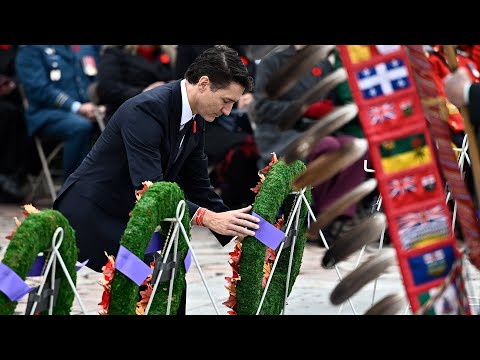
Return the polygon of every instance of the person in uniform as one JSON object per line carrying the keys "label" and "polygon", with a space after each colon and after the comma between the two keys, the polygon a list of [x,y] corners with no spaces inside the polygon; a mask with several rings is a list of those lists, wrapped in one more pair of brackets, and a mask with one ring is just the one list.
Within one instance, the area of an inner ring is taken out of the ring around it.
{"label": "person in uniform", "polygon": [[28,105],[26,115],[28,134],[32,136],[37,135],[41,138],[46,137],[54,137],[64,141],[63,157],[64,175],[64,180],[78,167],[90,149],[90,140],[95,128],[96,118],[95,114],[96,106],[88,99],[88,87],[96,78],[97,73],[98,47],[90,45],[26,45],[19,47],[16,59],[16,71],[24,92]]}

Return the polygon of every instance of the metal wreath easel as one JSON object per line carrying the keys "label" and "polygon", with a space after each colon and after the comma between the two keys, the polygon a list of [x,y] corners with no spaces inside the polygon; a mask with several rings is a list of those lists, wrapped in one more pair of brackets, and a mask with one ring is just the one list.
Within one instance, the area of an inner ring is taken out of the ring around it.
{"label": "metal wreath easel", "polygon": [[[281,315],[286,315],[286,309],[290,277],[296,240],[298,235],[299,218],[301,210],[301,204],[305,204],[307,208],[309,217],[316,223],[316,217],[311,208],[305,195],[306,187],[299,191],[290,193],[296,195],[295,200],[295,204],[292,213],[287,222],[285,233],[286,235],[279,246],[271,272],[264,289],[262,295],[256,314],[259,315],[272,278],[282,251],[287,246],[291,246],[291,250],[290,255],[287,273],[284,303],[283,309]],[[327,250],[329,247],[321,230],[319,230],[319,234]],[[342,280],[342,276],[336,264],[334,268],[339,279]],[[349,304],[354,314],[356,314],[356,311],[352,302],[351,299],[348,299]],[[295,218],[295,223],[293,227],[291,226]]]}
{"label": "metal wreath easel", "polygon": [[[163,273],[167,268],[167,261],[173,245],[174,263],[178,263],[177,255],[178,257],[178,243],[180,231],[189,248],[192,257],[196,265],[203,282],[203,283],[218,316],[219,312],[201,269],[194,251],[192,247],[185,229],[182,223],[182,221],[185,211],[186,204],[184,200],[181,200],[178,204],[176,210],[176,214],[174,218],[166,218],[162,221],[169,221],[175,223],[171,236],[173,240],[168,242],[165,254],[162,259],[159,272],[155,279],[155,282],[152,291],[152,293],[147,304],[144,314],[147,315],[149,311],[159,284]],[[175,278],[176,266],[173,266],[170,277],[168,298],[166,315],[170,315],[173,287]]]}
{"label": "metal wreath easel", "polygon": [[58,227],[52,237],[52,251],[42,274],[43,278],[36,292],[33,296],[33,304],[28,315],[34,315],[37,306],[42,298],[42,293],[44,290],[46,282],[50,273],[50,279],[51,285],[48,291],[47,296],[49,299],[48,315],[52,315],[54,305],[56,288],[55,287],[56,272],[57,270],[56,266],[57,260],[61,267],[68,282],[78,301],[83,313],[88,314],[79,295],[62,257],[59,251],[59,249],[62,243],[64,235],[64,230],[62,227]]}

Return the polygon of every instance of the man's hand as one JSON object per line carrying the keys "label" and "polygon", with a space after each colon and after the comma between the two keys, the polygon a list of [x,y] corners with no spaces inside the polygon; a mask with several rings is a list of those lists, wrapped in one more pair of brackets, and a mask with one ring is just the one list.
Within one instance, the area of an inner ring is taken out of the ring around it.
{"label": "man's hand", "polygon": [[157,87],[165,84],[165,82],[163,81],[159,81],[155,82],[151,84],[142,91],[143,92],[150,90]]}
{"label": "man's hand", "polygon": [[9,80],[8,81],[2,82],[0,85],[0,96],[4,96],[8,95],[16,88],[16,84],[13,81]]}
{"label": "man's hand", "polygon": [[106,106],[104,105],[98,105],[95,110],[98,115],[103,117],[104,115],[105,117],[106,111]]}
{"label": "man's hand", "polygon": [[[468,100],[465,95],[466,91],[466,87],[470,88],[471,84],[470,78],[466,69],[462,67],[460,67],[453,73],[446,76],[443,81],[445,93],[449,101],[459,108],[466,105]],[[468,97],[468,91],[467,94]]]}
{"label": "man's hand", "polygon": [[78,111],[78,113],[86,117],[92,121],[96,121],[95,113],[95,109],[96,107],[92,102],[82,103]]}
{"label": "man's hand", "polygon": [[249,206],[241,209],[217,213],[207,210],[204,215],[203,222],[204,226],[220,234],[230,236],[238,236],[242,238],[246,236],[254,236],[255,232],[248,229],[258,229],[259,227],[257,224],[260,220],[252,215],[248,214],[253,206]]}
{"label": "man's hand", "polygon": [[254,99],[254,97],[252,93],[246,93],[241,96],[237,104],[237,108],[240,109],[248,107],[253,101]]}

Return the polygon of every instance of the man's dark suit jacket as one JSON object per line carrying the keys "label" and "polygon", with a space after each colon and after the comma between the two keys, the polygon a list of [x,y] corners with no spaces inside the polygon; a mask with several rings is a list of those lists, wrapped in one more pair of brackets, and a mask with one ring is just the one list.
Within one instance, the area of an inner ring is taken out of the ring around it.
{"label": "man's dark suit jacket", "polygon": [[[182,152],[174,162],[180,143],[179,133],[182,105],[180,79],[138,95],[126,101],[113,116],[90,152],[75,172],[67,179],[54,203],[54,209],[58,209],[69,221],[76,233],[80,261],[90,259],[87,266],[98,272],[107,261],[104,251],[114,256],[118,252],[120,238],[128,224],[129,214],[135,203],[135,189],[141,189],[143,181],[149,180],[153,182],[164,181],[177,182],[184,191],[191,217],[200,206],[219,212],[230,210],[211,187],[207,167],[208,161],[204,151],[205,121],[200,115],[196,116],[197,130],[194,135],[191,120],[186,125],[187,129]],[[213,233],[224,247],[230,241],[231,237]]]}

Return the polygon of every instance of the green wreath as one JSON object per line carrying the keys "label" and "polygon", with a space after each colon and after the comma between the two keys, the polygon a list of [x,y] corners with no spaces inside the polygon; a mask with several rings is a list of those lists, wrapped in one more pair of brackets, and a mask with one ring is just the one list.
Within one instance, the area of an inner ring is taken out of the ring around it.
{"label": "green wreath", "polygon": [[[306,166],[302,161],[298,160],[288,167],[283,161],[274,162],[269,169],[257,195],[252,210],[270,223],[275,224],[278,211],[283,206],[285,216],[284,223],[288,222],[288,217],[294,204],[295,195],[291,194],[292,190],[291,185],[295,177],[305,170]],[[246,237],[241,243],[241,255],[238,265],[239,279],[236,283],[236,314],[243,314],[252,315],[256,314],[263,292],[262,284],[265,255],[268,247],[253,237]],[[260,314],[278,315],[283,308],[288,267],[291,247],[283,249],[261,309]],[[288,293],[289,295],[296,278],[299,273],[306,239],[307,206],[302,202],[299,223],[299,231],[296,239]],[[305,192],[306,199],[311,203],[311,189],[309,186]],[[299,197],[297,201],[302,201]]]}
{"label": "green wreath", "polygon": [[[141,259],[143,259],[145,251],[157,226],[161,225],[160,235],[162,239],[166,240],[170,224],[162,219],[175,217],[177,206],[180,201],[185,199],[183,192],[175,182],[156,182],[148,188],[134,207],[126,229],[119,243]],[[115,270],[115,275],[112,281],[109,308],[109,314],[116,315],[135,315],[139,292],[139,286],[121,272]],[[181,263],[177,268],[174,281],[170,313],[175,314],[179,306],[182,293],[186,285],[185,277],[186,273],[183,261],[188,251],[188,245],[185,240],[182,233],[180,233],[178,247]],[[159,283],[157,290],[149,311],[149,315],[163,315],[167,313],[169,279]],[[190,218],[187,206],[181,222],[190,238]],[[165,249],[167,244],[162,244]]]}
{"label": "green wreath", "polygon": [[[74,231],[65,217],[59,211],[47,209],[36,213],[29,214],[20,225],[11,239],[2,262],[23,279],[25,279],[33,265],[37,255],[42,251],[45,255],[46,260],[51,252],[52,238],[57,228],[60,227],[64,229],[64,236],[59,250],[67,269],[74,284],[76,284],[77,274],[75,265],[77,261],[77,249],[74,236]],[[74,297],[74,293],[67,280],[63,271],[58,271],[58,276],[61,280],[57,300],[53,310],[53,315],[66,315],[70,314]],[[10,315],[14,313],[17,303],[11,300],[4,294],[0,292],[0,315]],[[47,314],[46,311],[41,314]]]}

